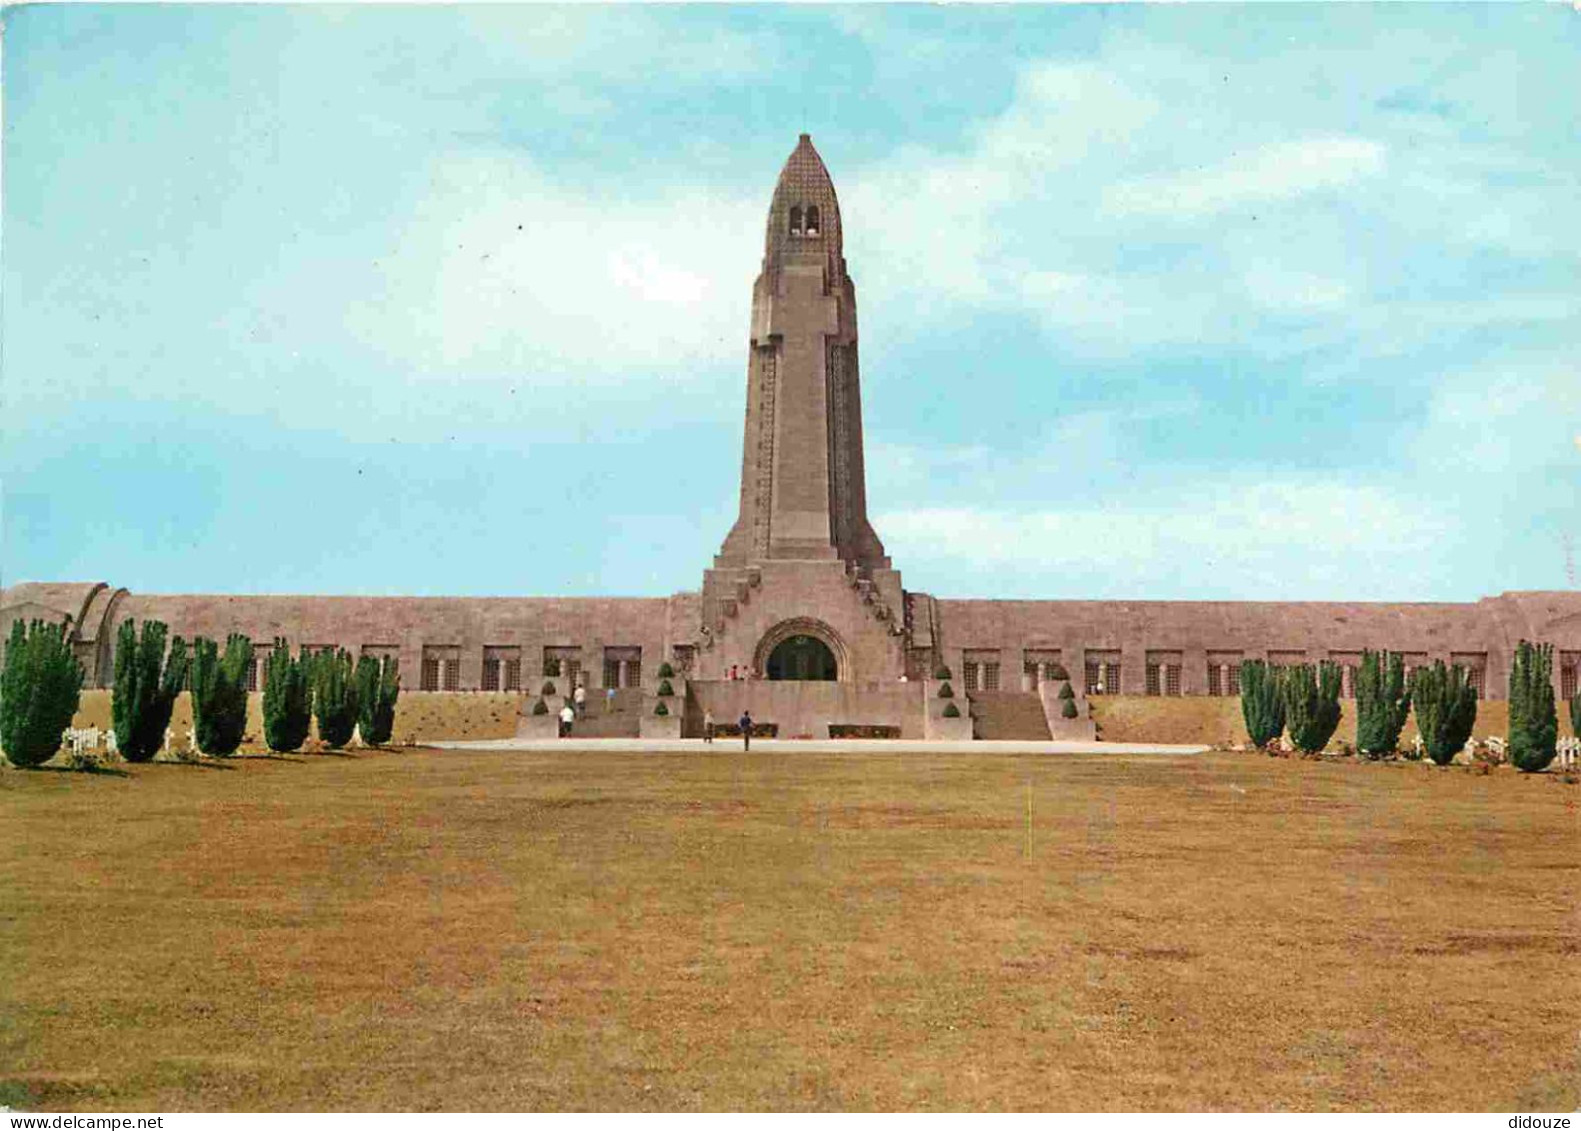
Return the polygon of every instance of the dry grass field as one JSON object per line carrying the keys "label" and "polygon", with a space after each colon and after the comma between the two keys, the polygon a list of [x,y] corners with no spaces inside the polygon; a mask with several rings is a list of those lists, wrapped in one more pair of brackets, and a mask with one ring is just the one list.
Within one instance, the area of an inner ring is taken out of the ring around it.
{"label": "dry grass field", "polygon": [[0,1103],[36,1108],[141,1109],[732,1108],[1574,1109],[1581,1100],[1580,789],[1550,775],[1310,762],[1231,754],[1170,758],[895,755],[657,755],[414,751],[125,767],[125,776],[0,771]]}

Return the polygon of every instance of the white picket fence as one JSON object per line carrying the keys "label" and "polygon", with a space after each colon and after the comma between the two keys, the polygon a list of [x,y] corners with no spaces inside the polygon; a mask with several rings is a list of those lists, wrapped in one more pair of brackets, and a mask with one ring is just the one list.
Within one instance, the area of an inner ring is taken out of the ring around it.
{"label": "white picket fence", "polygon": [[118,756],[117,740],[113,730],[102,731],[96,727],[87,728],[68,728],[63,732],[61,746],[63,751],[75,757],[91,753],[100,753],[112,756]]}

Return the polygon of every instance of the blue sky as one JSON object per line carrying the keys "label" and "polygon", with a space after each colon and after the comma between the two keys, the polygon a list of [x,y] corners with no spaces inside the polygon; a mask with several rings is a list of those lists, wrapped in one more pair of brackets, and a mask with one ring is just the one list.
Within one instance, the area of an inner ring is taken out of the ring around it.
{"label": "blue sky", "polygon": [[1581,12],[1567,5],[1295,5],[1098,7],[22,7],[4,13],[2,581],[104,579],[139,591],[656,595],[695,587],[735,514],[750,294],[773,180],[801,131],[810,131],[837,183],[859,304],[870,511],[908,586],[942,596],[1455,600],[1566,585],[1562,537],[1581,535],[1581,161],[1574,76],[1581,71]]}

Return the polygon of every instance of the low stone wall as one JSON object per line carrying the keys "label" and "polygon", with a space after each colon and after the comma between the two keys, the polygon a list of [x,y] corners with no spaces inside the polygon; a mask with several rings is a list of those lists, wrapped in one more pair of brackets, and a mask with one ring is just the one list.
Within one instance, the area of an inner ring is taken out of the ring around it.
{"label": "low stone wall", "polygon": [[[923,702],[928,684],[887,685],[860,693],[851,684],[756,681],[692,681],[672,702],[672,711],[685,711],[684,735],[700,737],[702,710],[711,707],[718,722],[734,722],[744,703],[751,702],[755,720],[780,723],[780,736],[807,735],[823,739],[828,722],[900,726],[903,739],[923,739],[924,713],[940,708],[940,703]],[[1238,698],[1209,697],[1096,696],[1088,699],[1101,741],[1202,744],[1229,747],[1248,743]],[[444,739],[491,739],[517,736],[520,696],[513,693],[402,692],[398,705],[392,741],[399,743]],[[73,727],[111,727],[111,692],[85,689]],[[1474,737],[1507,734],[1508,704],[1502,700],[1480,701]],[[262,749],[261,693],[250,694],[245,749]],[[184,693],[175,704],[170,728],[178,745],[183,745],[191,725],[190,697]],[[1355,742],[1354,701],[1342,702],[1342,718],[1335,742]],[[1560,736],[1572,735],[1566,704],[1559,704]],[[1400,742],[1408,746],[1416,734],[1414,719],[1408,721]],[[550,708],[557,711],[561,701],[556,697]],[[553,721],[548,722],[548,737],[554,734]]]}
{"label": "low stone wall", "polygon": [[[1239,698],[1214,697],[1094,696],[1089,701],[1101,741],[1205,744],[1226,747],[1248,744]],[[1477,739],[1508,734],[1508,700],[1481,700],[1472,734]],[[1333,741],[1354,744],[1356,729],[1355,702],[1342,700],[1342,718]],[[1567,704],[1559,704],[1560,736],[1571,735]],[[1402,746],[1409,746],[1417,733],[1413,716],[1409,718],[1400,740]]]}
{"label": "low stone wall", "polygon": [[755,721],[777,724],[779,738],[827,738],[829,723],[899,726],[902,739],[924,739],[923,685],[919,683],[856,684],[830,681],[694,681],[689,681],[686,736],[700,736],[703,711],[711,710],[717,723],[733,723],[748,706]]}
{"label": "low stone wall", "polygon": [[[430,692],[402,692],[398,702],[391,741],[397,744],[442,739],[483,739],[508,738],[517,734],[517,709],[522,697],[514,693]],[[84,690],[72,725],[76,727],[97,727],[104,731],[112,726],[112,693],[108,690]],[[249,694],[245,749],[263,749],[262,693]],[[182,693],[174,706],[170,727],[175,744],[184,747],[192,721],[190,694]]]}

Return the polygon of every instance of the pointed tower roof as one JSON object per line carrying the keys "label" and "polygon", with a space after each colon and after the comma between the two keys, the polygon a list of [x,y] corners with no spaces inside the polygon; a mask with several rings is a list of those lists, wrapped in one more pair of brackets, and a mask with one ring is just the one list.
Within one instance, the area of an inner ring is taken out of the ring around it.
{"label": "pointed tower roof", "polygon": [[765,254],[769,261],[782,261],[789,256],[801,257],[807,253],[826,255],[837,265],[843,255],[841,221],[837,196],[828,171],[807,133],[803,133],[782,169],[772,199],[766,229]]}

